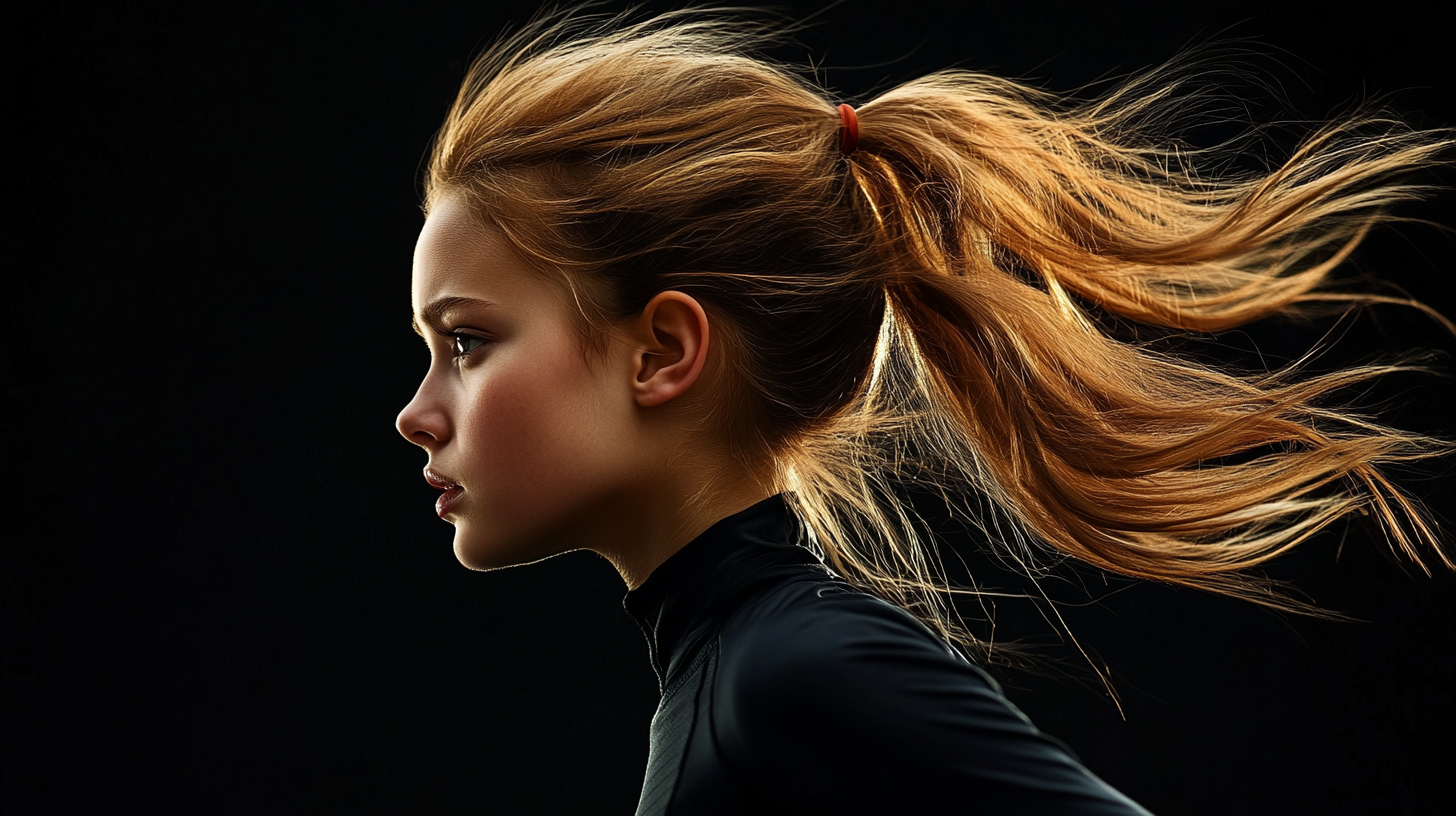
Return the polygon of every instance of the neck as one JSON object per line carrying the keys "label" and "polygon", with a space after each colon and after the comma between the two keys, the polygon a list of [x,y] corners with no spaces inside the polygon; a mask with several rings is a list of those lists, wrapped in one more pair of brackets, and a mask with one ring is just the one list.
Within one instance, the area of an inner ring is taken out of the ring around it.
{"label": "neck", "polygon": [[716,522],[747,508],[778,492],[771,480],[744,470],[724,468],[716,472],[686,469],[668,484],[662,485],[641,503],[642,509],[629,527],[631,540],[623,540],[595,549],[617,568],[629,591],[640,587],[658,566]]}

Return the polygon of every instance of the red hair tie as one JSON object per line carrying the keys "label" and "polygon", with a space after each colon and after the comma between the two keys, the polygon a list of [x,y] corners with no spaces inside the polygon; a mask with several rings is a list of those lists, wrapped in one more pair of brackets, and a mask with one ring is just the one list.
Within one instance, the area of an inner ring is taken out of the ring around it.
{"label": "red hair tie", "polygon": [[841,117],[840,144],[842,153],[847,156],[851,154],[856,150],[859,136],[859,129],[856,112],[849,104],[841,104],[837,107]]}

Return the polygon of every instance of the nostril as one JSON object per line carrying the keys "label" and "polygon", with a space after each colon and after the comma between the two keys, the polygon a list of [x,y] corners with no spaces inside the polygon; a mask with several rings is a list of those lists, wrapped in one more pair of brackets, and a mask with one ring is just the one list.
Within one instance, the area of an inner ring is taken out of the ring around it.
{"label": "nostril", "polygon": [[427,377],[410,400],[397,415],[395,424],[398,431],[405,439],[414,444],[426,448],[443,443],[449,438],[451,425],[447,408],[448,403],[441,398],[442,394],[432,386],[432,380]]}
{"label": "nostril", "polygon": [[427,447],[440,441],[442,437],[443,424],[438,417],[432,423],[429,414],[414,410],[413,403],[403,410],[396,419],[395,428],[408,441],[422,447]]}

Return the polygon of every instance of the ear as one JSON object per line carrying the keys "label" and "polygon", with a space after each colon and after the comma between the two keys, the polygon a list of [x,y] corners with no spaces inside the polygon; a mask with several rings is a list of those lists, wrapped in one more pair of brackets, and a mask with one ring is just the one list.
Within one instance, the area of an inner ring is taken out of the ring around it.
{"label": "ear", "polygon": [[653,297],[634,320],[633,337],[635,345],[632,388],[637,404],[642,407],[654,407],[672,400],[688,390],[697,380],[706,362],[709,342],[709,322],[705,311],[697,300],[682,292],[666,290]]}

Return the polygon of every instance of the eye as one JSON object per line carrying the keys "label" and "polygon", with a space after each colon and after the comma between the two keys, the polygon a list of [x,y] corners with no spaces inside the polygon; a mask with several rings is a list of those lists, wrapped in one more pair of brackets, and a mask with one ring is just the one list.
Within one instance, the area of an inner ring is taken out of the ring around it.
{"label": "eye", "polygon": [[455,333],[450,335],[453,339],[454,357],[459,358],[467,356],[475,349],[485,343],[484,339],[476,336],[460,333]]}

